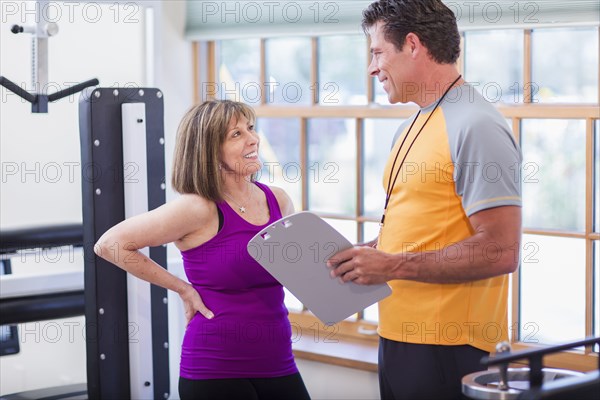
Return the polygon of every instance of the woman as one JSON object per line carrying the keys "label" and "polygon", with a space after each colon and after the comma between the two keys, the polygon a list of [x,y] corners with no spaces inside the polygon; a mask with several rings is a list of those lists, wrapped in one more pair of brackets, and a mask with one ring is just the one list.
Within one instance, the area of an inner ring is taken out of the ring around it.
{"label": "woman", "polygon": [[[241,103],[226,100],[206,102],[191,108],[181,121],[177,136],[171,184],[182,196],[156,209],[124,221],[107,231],[99,240],[96,247],[97,254],[139,278],[177,292],[182,299],[188,324],[183,341],[180,368],[179,394],[182,399],[200,398],[261,399],[273,398],[308,399],[309,395],[295,364],[291,348],[291,328],[283,301],[284,293],[281,285],[248,255],[246,248],[248,241],[265,226],[293,212],[292,202],[283,190],[255,182],[254,177],[262,166],[258,156],[259,138],[254,129],[255,114],[251,108]],[[158,246],[172,241],[181,252],[188,283],[171,274],[137,250],[149,246]],[[110,251],[113,243],[118,243],[121,251]]]}

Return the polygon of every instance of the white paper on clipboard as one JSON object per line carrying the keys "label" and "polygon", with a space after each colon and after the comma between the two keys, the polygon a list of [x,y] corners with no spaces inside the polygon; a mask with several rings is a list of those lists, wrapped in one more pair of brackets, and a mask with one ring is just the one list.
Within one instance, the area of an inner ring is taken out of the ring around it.
{"label": "white paper on clipboard", "polygon": [[375,303],[391,294],[391,290],[387,284],[371,285],[359,285],[352,282],[342,283],[338,279],[330,277],[330,270],[326,265],[326,261],[337,252],[352,247],[351,243],[332,227],[315,214],[308,212],[299,212],[276,221],[259,232],[249,242],[247,248],[250,255],[297,298],[325,324],[334,324]]}

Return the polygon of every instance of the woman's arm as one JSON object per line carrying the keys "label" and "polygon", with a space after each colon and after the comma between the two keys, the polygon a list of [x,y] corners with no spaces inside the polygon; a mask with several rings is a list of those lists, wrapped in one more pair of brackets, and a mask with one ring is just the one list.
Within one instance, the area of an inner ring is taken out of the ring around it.
{"label": "woman's arm", "polygon": [[176,292],[180,295],[184,303],[186,317],[189,322],[197,311],[208,318],[212,318],[212,312],[206,308],[196,290],[188,283],[170,273],[148,257],[140,252],[139,249],[157,246],[176,241],[191,233],[210,225],[212,214],[212,203],[197,196],[191,195],[183,195],[175,200],[149,212],[132,217],[116,225],[103,234],[94,247],[96,254],[135,276],[148,282]]}

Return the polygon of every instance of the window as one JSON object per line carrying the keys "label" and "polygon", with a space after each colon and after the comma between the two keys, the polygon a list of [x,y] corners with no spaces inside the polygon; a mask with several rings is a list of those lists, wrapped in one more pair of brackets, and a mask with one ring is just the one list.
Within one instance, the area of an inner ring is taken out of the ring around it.
{"label": "window", "polygon": [[[380,218],[384,207],[386,193],[384,184],[382,180],[385,164],[393,143],[394,136],[403,119],[364,119],[363,154],[363,194],[364,214],[370,217],[376,218]],[[366,235],[365,239],[373,238],[377,233],[374,235]]]}
{"label": "window", "polygon": [[[598,332],[597,303],[598,294],[597,265],[598,234],[594,232],[592,217],[598,215],[597,178],[592,171],[597,159],[593,150],[593,125],[597,126],[598,78],[598,28],[555,28],[535,30],[492,32],[466,32],[465,37],[465,75],[469,81],[506,81],[507,74],[512,71],[511,79],[518,79],[518,98],[502,97],[502,103],[513,103],[511,108],[498,106],[508,119],[522,146],[523,164],[519,175],[523,190],[523,244],[521,250],[521,265],[512,282],[512,340],[517,342],[549,344],[579,339]],[[511,50],[496,39],[514,35],[507,43],[514,45]],[[480,57],[491,49],[500,56]],[[557,103],[580,104],[576,109],[562,106]],[[569,46],[566,42],[586,40]],[[586,109],[585,102],[596,104]],[[593,287],[586,282],[595,282]]]}
{"label": "window", "polygon": [[[491,31],[474,31],[465,33],[464,55],[465,63],[465,79],[469,82],[489,101],[493,103],[501,102],[510,104],[521,103],[523,99],[523,40],[524,34],[522,30],[495,30]],[[494,48],[494,57],[483,56],[490,48]]]}
{"label": "window", "polygon": [[[524,235],[522,249],[520,319],[519,327],[521,340],[525,342],[557,343],[585,338],[585,253],[585,241],[581,236],[585,231],[585,179],[585,158],[586,140],[584,120],[527,119],[522,121],[521,132],[521,143],[523,155],[523,163],[521,179],[523,190],[523,224],[525,229],[538,229],[558,236],[536,235]],[[579,234],[576,238],[569,233]]]}
{"label": "window", "polygon": [[[548,344],[578,339],[600,333],[599,322],[600,186],[600,123],[598,119],[598,28],[577,27],[530,30],[515,29],[465,32],[463,59],[459,60],[465,79],[473,84],[505,116],[521,146],[524,158],[522,169],[513,171],[523,186],[523,245],[521,249],[521,268],[512,276],[510,306],[511,339],[517,348],[533,343]],[[376,80],[367,76],[368,46],[364,38],[354,35],[262,39],[254,54],[264,54],[260,72],[252,72],[280,85],[271,86],[266,102],[257,108],[265,161],[300,166],[300,181],[295,183],[296,171],[262,172],[291,193],[298,210],[310,210],[318,214],[353,242],[370,241],[378,235],[385,194],[383,189],[382,174],[397,127],[417,111],[414,105],[388,106],[387,97]],[[375,304],[355,315],[354,335],[379,321]],[[303,90],[300,97],[287,101],[281,90],[288,82],[296,82]],[[334,84],[337,102],[327,103],[326,83]],[[303,308],[291,299],[289,305],[292,315]],[[595,362],[586,355],[593,349],[584,349],[580,354],[590,366]]]}
{"label": "window", "polygon": [[318,212],[342,215],[356,215],[356,162],[355,121],[351,119],[323,118],[308,119],[308,141],[307,148],[308,166],[307,170],[309,209]]}
{"label": "window", "polygon": [[521,175],[524,203],[524,227],[584,232],[585,226],[585,120],[528,119],[522,121],[521,136],[521,144],[523,155],[523,163]]}
{"label": "window", "polygon": [[296,210],[302,209],[301,185],[302,173],[302,166],[300,160],[300,119],[288,118],[259,118],[256,124],[256,129],[260,136],[261,159],[263,166],[259,180],[265,183],[283,188],[291,198]]}
{"label": "window", "polygon": [[593,151],[594,157],[593,187],[595,200],[594,204],[593,217],[593,224],[595,232],[600,232],[600,120],[595,120],[594,139],[594,146],[595,150]]}
{"label": "window", "polygon": [[579,340],[585,337],[585,239],[525,234],[523,238],[520,284],[521,290],[519,336],[522,342],[548,344]]}
{"label": "window", "polygon": [[[600,231],[600,120],[596,120],[594,132],[594,167],[593,176],[594,204],[594,209],[592,213],[595,238],[592,251],[594,283],[594,304],[593,308],[594,328],[594,336],[600,335],[600,248],[600,238],[598,234]],[[596,346],[595,351],[598,352],[598,346]]]}
{"label": "window", "polygon": [[260,40],[256,39],[225,40],[220,44],[219,49],[218,75],[220,83],[218,90],[222,92],[222,97],[234,100],[240,100],[249,104],[254,105],[259,104],[263,96],[262,89],[260,82]]}
{"label": "window", "polygon": [[366,87],[367,77],[363,68],[357,68],[357,66],[365,66],[367,61],[366,40],[365,35],[354,35],[350,36],[326,36],[318,38],[318,46],[319,50],[318,75],[319,105],[367,105]]}
{"label": "window", "polygon": [[267,104],[280,105],[306,105],[311,104],[311,92],[314,88],[310,81],[311,42],[309,38],[278,38],[266,40],[266,94]]}
{"label": "window", "polygon": [[542,103],[598,103],[598,28],[555,28],[553,29],[537,29],[532,32],[532,67],[533,99]]}
{"label": "window", "polygon": [[[596,240],[594,242],[593,254],[594,264],[594,274],[595,278],[594,283],[594,324],[594,336],[600,335],[600,319],[599,315],[600,311],[600,261],[598,261],[600,257],[600,241]],[[594,351],[598,352],[598,346],[596,346]]]}

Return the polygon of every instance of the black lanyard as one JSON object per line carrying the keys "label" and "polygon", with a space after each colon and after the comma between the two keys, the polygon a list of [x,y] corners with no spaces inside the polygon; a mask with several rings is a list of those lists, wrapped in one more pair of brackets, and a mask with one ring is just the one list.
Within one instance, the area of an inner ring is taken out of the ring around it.
{"label": "black lanyard", "polygon": [[420,114],[421,110],[419,110],[402,141],[396,155],[390,171],[386,193],[386,197],[383,214],[381,220],[380,225],[383,226],[387,209],[391,196],[393,188],[404,163],[413,145],[420,134],[438,107],[452,87],[458,82],[462,75],[459,75],[446,90],[438,101],[430,114],[415,136],[407,150],[400,164],[392,182],[392,176],[398,157],[402,150],[403,146]]}

